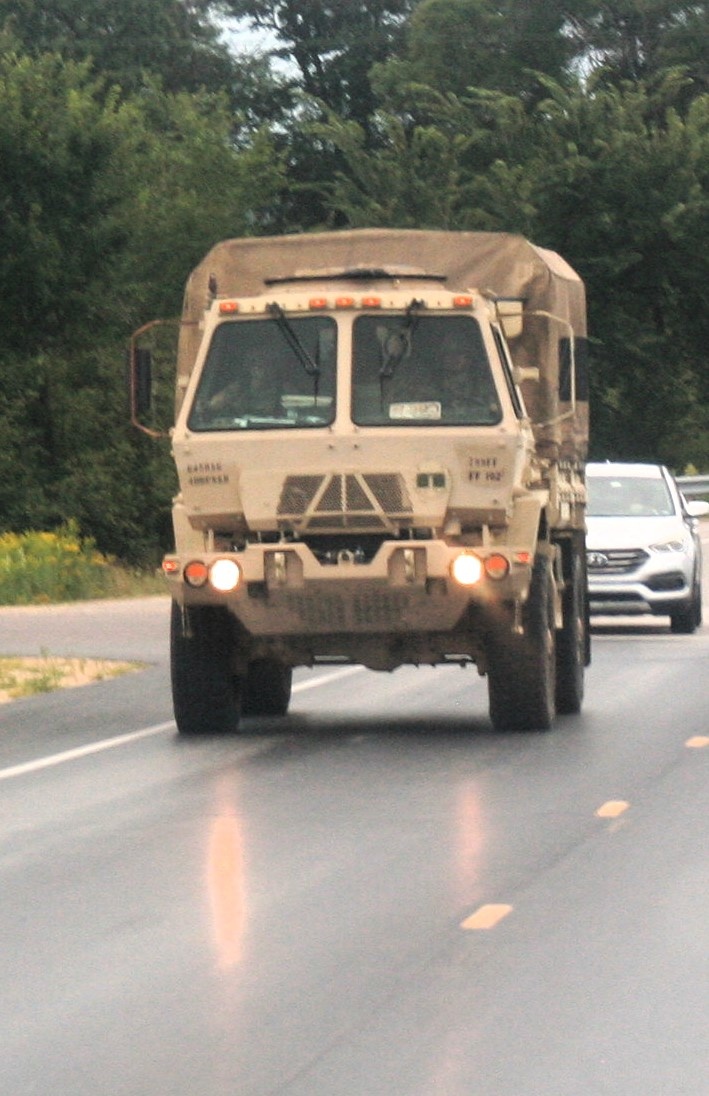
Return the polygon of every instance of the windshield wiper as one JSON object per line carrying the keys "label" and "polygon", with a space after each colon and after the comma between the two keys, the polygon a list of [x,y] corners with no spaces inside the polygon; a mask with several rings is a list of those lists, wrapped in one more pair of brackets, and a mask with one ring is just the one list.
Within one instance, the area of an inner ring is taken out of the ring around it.
{"label": "windshield wiper", "polygon": [[287,318],[285,312],[277,302],[266,305],[266,311],[272,315],[290,347],[309,376],[314,378],[314,394],[317,399],[321,370],[319,365],[302,343],[292,325]]}
{"label": "windshield wiper", "polygon": [[399,329],[388,334],[382,342],[381,348],[382,354],[382,362],[379,373],[380,389],[380,403],[384,407],[384,396],[385,382],[393,377],[396,368],[400,362],[411,354],[412,341],[414,332],[420,318],[418,314],[419,310],[425,308],[425,301],[413,298],[407,307],[405,314],[404,321]]}

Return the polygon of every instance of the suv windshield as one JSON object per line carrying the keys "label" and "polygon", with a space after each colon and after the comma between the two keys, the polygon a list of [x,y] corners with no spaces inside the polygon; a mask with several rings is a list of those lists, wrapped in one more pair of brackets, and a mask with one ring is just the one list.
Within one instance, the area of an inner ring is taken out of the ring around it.
{"label": "suv windshield", "polygon": [[588,476],[587,481],[588,504],[587,509],[588,516],[597,517],[624,516],[629,517],[670,516],[676,512],[670,491],[663,478],[627,476]]}
{"label": "suv windshield", "polygon": [[490,425],[501,421],[501,409],[478,323],[470,316],[428,316],[412,309],[407,315],[362,315],[355,320],[353,328],[353,369],[352,418],[357,425]]}
{"label": "suv windshield", "polygon": [[267,319],[230,321],[220,324],[215,330],[187,425],[193,431],[232,430],[251,430],[318,427],[329,424],[334,416],[336,344],[336,325],[331,318],[319,316],[300,317],[289,320],[286,327],[275,317]]}

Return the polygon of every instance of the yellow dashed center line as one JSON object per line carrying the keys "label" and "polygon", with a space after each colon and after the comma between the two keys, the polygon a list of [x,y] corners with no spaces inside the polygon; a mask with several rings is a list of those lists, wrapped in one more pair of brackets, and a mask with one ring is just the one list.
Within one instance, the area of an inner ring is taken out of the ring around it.
{"label": "yellow dashed center line", "polygon": [[615,818],[625,812],[629,807],[629,803],[621,800],[609,800],[602,804],[595,812],[596,816],[600,818]]}
{"label": "yellow dashed center line", "polygon": [[504,904],[487,904],[480,907],[471,915],[462,921],[460,927],[465,930],[476,930],[489,929],[494,927],[513,910],[513,906]]}
{"label": "yellow dashed center line", "polygon": [[691,737],[685,742],[685,746],[689,748],[701,748],[709,745],[709,736],[696,735]]}

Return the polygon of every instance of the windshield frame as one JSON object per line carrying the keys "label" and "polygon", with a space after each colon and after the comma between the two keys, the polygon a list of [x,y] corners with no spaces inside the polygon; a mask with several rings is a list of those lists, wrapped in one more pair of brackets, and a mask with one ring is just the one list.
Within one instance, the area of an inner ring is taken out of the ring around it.
{"label": "windshield frame", "polygon": [[[215,326],[186,419],[187,429],[195,433],[223,431],[253,431],[327,428],[334,422],[336,407],[336,368],[338,329],[334,317],[316,314],[289,317],[287,332],[276,314],[225,319]],[[317,372],[304,366],[304,361],[316,363]]]}

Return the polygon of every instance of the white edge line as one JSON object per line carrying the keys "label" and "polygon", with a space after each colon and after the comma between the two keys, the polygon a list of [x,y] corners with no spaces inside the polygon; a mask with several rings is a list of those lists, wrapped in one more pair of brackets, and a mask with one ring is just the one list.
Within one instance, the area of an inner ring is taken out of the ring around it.
{"label": "white edge line", "polygon": [[34,772],[70,761],[78,759],[135,741],[162,733],[175,727],[174,720],[137,731],[92,743],[56,754],[0,770],[0,780],[9,779],[13,777]]}
{"label": "white edge line", "polygon": [[[79,759],[175,729],[174,720],[96,742],[0,770],[0,781],[35,772],[71,761]],[[301,692],[334,681],[362,670],[362,666],[350,666],[331,674],[323,675],[317,678],[296,684],[293,688],[293,692]]]}
{"label": "white edge line", "polygon": [[301,682],[293,686],[292,693],[301,692],[310,689],[332,682],[359,672],[363,671],[364,667],[359,665],[345,667],[331,674],[326,674],[314,679]]}

